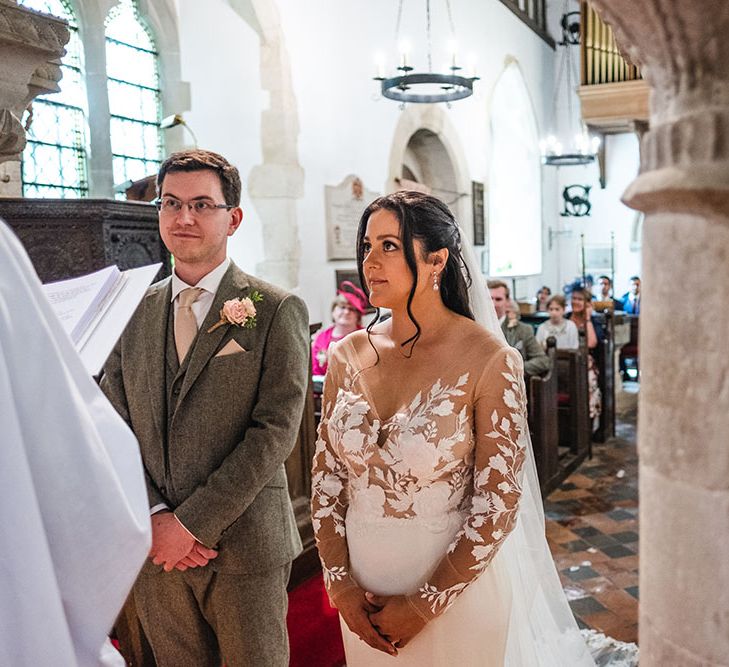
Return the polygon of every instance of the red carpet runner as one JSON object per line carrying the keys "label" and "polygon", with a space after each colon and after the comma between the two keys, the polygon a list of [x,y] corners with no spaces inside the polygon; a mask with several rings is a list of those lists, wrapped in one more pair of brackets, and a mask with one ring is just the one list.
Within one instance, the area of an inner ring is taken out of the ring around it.
{"label": "red carpet runner", "polygon": [[289,608],[287,620],[291,654],[290,667],[341,667],[344,663],[344,652],[337,610],[330,606],[328,597],[324,588],[322,577],[318,574],[305,582],[289,593]]}

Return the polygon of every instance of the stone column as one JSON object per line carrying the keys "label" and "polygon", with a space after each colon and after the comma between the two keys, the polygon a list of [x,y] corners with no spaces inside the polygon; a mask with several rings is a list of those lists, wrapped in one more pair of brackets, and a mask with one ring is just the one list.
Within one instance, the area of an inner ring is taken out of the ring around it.
{"label": "stone column", "polygon": [[59,91],[58,82],[61,78],[60,59],[65,52],[64,47],[71,36],[64,21],[18,6],[16,0],[0,0],[0,164],[0,188],[0,196],[22,196],[21,188],[19,160],[26,143],[26,129],[21,122],[25,109],[36,96]]}
{"label": "stone column", "polygon": [[89,198],[106,198],[113,197],[113,163],[110,134],[110,122],[106,60],[106,47],[105,20],[109,11],[116,3],[112,0],[103,0],[87,4],[80,18],[82,29],[82,39],[84,55],[86,92],[90,112],[87,116],[89,138],[87,158]]}
{"label": "stone column", "polygon": [[299,133],[299,125],[295,94],[291,78],[290,58],[286,46],[277,3],[267,0],[231,0],[231,7],[258,32],[261,40],[261,85],[269,94],[270,106],[261,113],[261,130],[263,162],[253,167],[248,178],[248,193],[262,222],[264,258],[256,267],[256,275],[291,290],[297,287],[300,255],[297,202],[303,195],[304,171],[299,163],[297,142]]}
{"label": "stone column", "polygon": [[641,546],[640,559],[640,638],[642,667],[729,665],[729,312],[726,296],[729,285],[729,39],[729,4],[724,0],[590,0],[614,29],[618,43],[641,68],[651,87],[651,127],[642,140],[640,174],[624,194],[625,204],[646,212],[643,240],[643,294],[640,339],[642,377],[639,407],[640,501]]}

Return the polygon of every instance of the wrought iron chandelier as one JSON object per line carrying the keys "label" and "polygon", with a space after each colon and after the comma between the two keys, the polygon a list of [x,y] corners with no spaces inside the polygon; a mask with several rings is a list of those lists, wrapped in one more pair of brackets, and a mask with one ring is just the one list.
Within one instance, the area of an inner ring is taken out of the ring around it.
{"label": "wrought iron chandelier", "polygon": [[[562,50],[553,103],[553,119],[557,120],[557,103],[561,92],[566,96],[568,131],[572,132],[576,127],[573,117],[573,102],[577,78],[572,57],[572,47],[580,44],[580,12],[565,12],[561,18],[562,34],[562,41],[557,44]],[[566,146],[552,133],[540,142],[543,163],[552,166],[566,166],[587,165],[595,160],[600,141],[598,137],[591,137],[585,124],[579,121],[579,130]],[[562,88],[563,77],[565,81],[565,89]],[[565,2],[565,11],[568,3]]]}
{"label": "wrought iron chandelier", "polygon": [[[407,103],[448,103],[472,96],[474,82],[480,78],[474,75],[463,76],[462,67],[458,65],[455,43],[455,29],[449,0],[445,0],[453,43],[451,64],[447,69],[449,73],[433,72],[431,40],[431,0],[426,1],[427,72],[416,71],[409,61],[409,46],[403,42],[399,44],[399,74],[389,77],[384,76],[384,62],[379,61],[377,76],[373,78],[381,83],[381,92],[384,97],[399,102],[403,105]],[[396,28],[396,37],[399,42],[403,4],[403,0],[399,0]]]}

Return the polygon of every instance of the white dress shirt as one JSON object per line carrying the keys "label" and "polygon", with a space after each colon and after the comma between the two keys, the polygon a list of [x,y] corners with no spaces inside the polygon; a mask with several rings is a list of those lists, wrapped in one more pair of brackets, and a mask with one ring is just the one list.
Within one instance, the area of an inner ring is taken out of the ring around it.
{"label": "white dress shirt", "polygon": [[579,334],[576,324],[569,319],[563,318],[563,321],[557,325],[548,320],[539,325],[536,335],[537,341],[544,347],[546,347],[546,341],[549,336],[554,336],[556,340],[556,347],[559,349],[579,349]]}

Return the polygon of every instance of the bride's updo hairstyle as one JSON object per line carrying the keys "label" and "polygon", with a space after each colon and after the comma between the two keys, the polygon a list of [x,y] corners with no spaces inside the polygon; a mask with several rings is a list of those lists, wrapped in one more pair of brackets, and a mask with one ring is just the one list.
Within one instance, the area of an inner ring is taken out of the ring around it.
{"label": "bride's updo hairstyle", "polygon": [[[361,285],[367,285],[363,271],[364,251],[364,240],[370,216],[378,210],[387,210],[396,215],[400,225],[400,235],[406,261],[414,280],[407,300],[407,312],[416,329],[416,333],[401,345],[415,345],[421,334],[421,329],[411,310],[417,282],[417,267],[414,240],[418,239],[423,245],[422,260],[427,260],[428,254],[446,248],[449,253],[446,265],[440,276],[440,293],[445,306],[454,312],[473,320],[474,316],[469,303],[468,290],[471,283],[471,277],[462,257],[460,231],[455,218],[445,203],[435,197],[416,191],[400,191],[375,199],[364,211],[360,220],[357,235],[357,265]],[[367,328],[368,334],[379,318],[379,312]]]}

